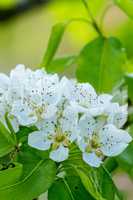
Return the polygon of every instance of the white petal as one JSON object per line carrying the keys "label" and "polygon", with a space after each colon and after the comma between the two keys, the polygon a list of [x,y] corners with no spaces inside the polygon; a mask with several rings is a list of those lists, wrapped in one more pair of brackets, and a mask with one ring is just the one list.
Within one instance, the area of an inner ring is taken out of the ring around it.
{"label": "white petal", "polygon": [[65,96],[68,100],[72,101],[70,100],[74,100],[73,97],[72,93],[74,88],[74,81],[72,80],[70,80],[65,77],[63,77],[60,82],[60,88],[63,96]]}
{"label": "white petal", "polygon": [[51,142],[50,140],[46,139],[42,131],[37,131],[35,132],[34,132],[30,134],[29,133],[28,142],[29,146],[30,146],[37,149],[42,150],[48,150],[50,148]]}
{"label": "white petal", "polygon": [[17,133],[19,130],[19,123],[16,117],[12,116],[8,115],[10,116],[8,116],[11,124],[15,133]]}
{"label": "white petal", "polygon": [[25,126],[34,124],[34,122],[35,124],[37,120],[37,116],[35,114],[34,116],[33,110],[30,109],[29,106],[27,106],[21,103],[21,101],[17,101],[13,104],[12,113],[18,120],[20,124]]}
{"label": "white petal", "polygon": [[91,85],[87,83],[82,84],[75,82],[77,81],[71,80],[66,79],[68,78],[63,78],[62,81],[64,92],[64,96],[70,101],[75,101],[80,104],[79,105],[87,107],[91,107],[89,106],[95,104],[95,103],[97,96],[97,95],[94,89]]}
{"label": "white petal", "polygon": [[86,114],[82,116],[79,121],[79,125],[80,135],[85,136],[87,136],[92,135],[92,134],[96,127],[96,123],[94,118],[90,115],[88,114]]}
{"label": "white petal", "polygon": [[43,130],[42,131],[46,133],[44,134],[50,134],[54,135],[55,133],[55,129],[57,124],[56,117],[57,116],[53,116],[52,118],[39,121],[35,124],[39,130]]}
{"label": "white petal", "polygon": [[71,106],[67,106],[62,114],[62,116],[60,120],[60,123],[63,134],[64,133],[66,132],[68,134],[71,141],[75,140],[77,138],[77,134],[78,130],[77,131],[78,126],[77,128],[78,122],[78,114],[76,110]]}
{"label": "white petal", "polygon": [[75,88],[75,91],[76,89],[74,96],[75,94],[75,98],[78,103],[79,101],[79,104],[86,107],[90,107],[90,105],[94,105],[96,102],[97,95],[94,89],[90,84],[86,83],[82,84],[77,84]]}
{"label": "white petal", "polygon": [[46,107],[44,111],[43,116],[46,120],[47,119],[52,118],[54,115],[55,117],[55,115],[57,111],[57,106],[53,104],[51,104],[47,106]]}
{"label": "white petal", "polygon": [[82,136],[78,136],[77,141],[78,146],[81,151],[84,152],[85,152],[87,145],[83,137]]}
{"label": "white petal", "polygon": [[25,72],[25,66],[22,64],[18,64],[15,69],[12,70],[10,74],[10,78],[13,80],[16,80],[14,79],[19,80],[17,79],[22,80],[24,78]]}
{"label": "white petal", "polygon": [[7,90],[9,84],[9,80],[8,76],[4,75],[6,74],[0,73],[0,89],[4,90],[2,91]]}
{"label": "white petal", "polygon": [[100,149],[101,149],[104,155],[109,156],[114,156],[119,155],[122,151],[126,150],[125,149],[132,140],[131,136],[125,131],[123,130],[118,129],[113,125],[107,125],[102,129],[104,130],[101,130],[99,134],[100,140],[101,145],[102,145]]}
{"label": "white petal", "polygon": [[104,106],[97,106],[95,107],[91,107],[88,111],[90,114],[91,115],[95,117],[100,115],[104,114],[104,110],[105,110]]}
{"label": "white petal", "polygon": [[91,115],[95,117],[95,116],[99,116],[100,115],[105,114],[106,107],[110,106],[112,98],[112,96],[107,94],[103,94],[99,96],[98,97],[95,105],[91,107],[88,111]]}
{"label": "white petal", "polygon": [[99,157],[94,153],[96,152],[89,153],[85,153],[87,152],[83,153],[83,160],[88,164],[93,167],[100,167],[101,163],[102,165],[102,161],[101,157]]}
{"label": "white petal", "polygon": [[126,123],[128,115],[127,106],[128,105],[121,106],[117,106],[119,105],[115,106],[116,107],[112,108],[112,112],[110,111],[108,119],[108,123],[113,124],[119,128],[124,127],[122,126]]}
{"label": "white petal", "polygon": [[88,108],[86,108],[82,106],[81,106],[76,102],[74,101],[70,101],[69,103],[73,108],[74,109],[78,112],[76,113],[88,113]]}
{"label": "white petal", "polygon": [[46,74],[46,72],[45,71],[41,69],[42,70],[38,69],[35,71],[34,70],[34,75],[36,80],[39,80],[43,78]]}
{"label": "white petal", "polygon": [[50,158],[55,161],[57,162],[61,162],[67,159],[68,159],[69,153],[69,152],[68,148],[66,148],[61,145],[58,149],[50,152]]}
{"label": "white petal", "polygon": [[46,103],[53,104],[57,104],[60,99],[61,95],[60,90],[59,78],[56,74],[54,75],[49,75],[42,77],[44,78],[39,81],[38,82],[38,87],[41,88],[42,91],[41,92],[43,98],[45,102]]}
{"label": "white petal", "polygon": [[102,94],[98,96],[98,104],[103,105],[109,105],[107,104],[111,103],[111,101],[113,97],[114,96],[106,94]]}

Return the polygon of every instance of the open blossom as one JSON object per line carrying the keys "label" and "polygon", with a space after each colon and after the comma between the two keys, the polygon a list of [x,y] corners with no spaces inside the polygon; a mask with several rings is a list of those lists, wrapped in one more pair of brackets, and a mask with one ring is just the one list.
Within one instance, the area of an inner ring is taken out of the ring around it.
{"label": "open blossom", "polygon": [[94,118],[88,114],[84,114],[81,118],[79,122],[79,126],[80,132],[78,142],[79,147],[83,153],[83,160],[89,164],[94,167],[99,167],[102,162],[103,158],[106,156],[116,156],[120,154],[128,145],[128,144],[132,139],[130,135],[125,131],[117,128],[112,124],[108,124],[103,116],[103,120],[101,117]]}
{"label": "open blossom", "polygon": [[58,113],[53,117],[50,119],[45,120],[42,125],[41,130],[37,131],[34,132],[29,135],[29,139],[28,141],[29,145],[38,149],[42,150],[46,150],[50,149],[50,158],[55,161],[58,162],[59,162],[63,161],[67,159],[69,154],[69,148],[70,144],[76,140],[78,131],[77,127],[78,121],[78,114],[71,106],[67,106],[63,111],[62,109],[62,113]]}
{"label": "open blossom", "polygon": [[22,93],[21,98],[17,99],[13,104],[12,109],[12,114],[18,118],[20,124],[28,126],[29,125],[33,125],[39,121],[43,119],[51,117],[56,111],[56,106],[60,98],[60,94],[59,87],[60,87],[59,83],[59,79],[57,75],[48,75],[44,73],[40,69],[40,74],[38,70],[38,73],[28,72],[27,79],[22,88]]}
{"label": "open blossom", "polygon": [[128,132],[122,130],[123,125],[127,122],[127,105],[120,106],[117,102],[113,102],[113,96],[108,94],[97,95],[95,89],[88,83],[79,83],[75,80],[70,80],[65,77],[61,78],[61,80],[57,74],[48,74],[43,70],[37,70],[33,71],[29,69],[26,69],[24,65],[18,65],[15,69],[11,71],[10,75],[0,74],[0,120],[6,125],[5,116],[6,113],[16,133],[20,125],[25,126],[35,126],[38,130],[29,134],[28,140],[28,144],[32,147],[43,151],[48,150],[49,152],[49,157],[56,162],[61,162],[68,159],[71,144],[75,143],[80,150],[84,161],[94,167],[99,167],[105,157],[118,155],[124,150],[132,139]]}

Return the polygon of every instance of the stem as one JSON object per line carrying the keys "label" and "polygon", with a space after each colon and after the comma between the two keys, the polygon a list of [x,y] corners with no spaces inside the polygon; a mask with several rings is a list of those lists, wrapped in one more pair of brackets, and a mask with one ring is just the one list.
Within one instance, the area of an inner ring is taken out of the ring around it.
{"label": "stem", "polygon": [[88,5],[87,0],[82,0],[83,3],[86,10],[88,14],[89,18],[91,18],[92,24],[94,27],[97,33],[99,33],[99,35],[103,35],[99,27],[98,26],[96,21],[94,17],[93,18],[93,14],[92,14]]}
{"label": "stem", "polygon": [[[90,20],[83,18],[74,18],[70,19],[67,23],[67,25],[69,25],[74,22],[79,22],[80,21],[87,24],[93,26],[91,27],[95,29],[94,30],[100,35],[103,35],[96,23],[95,21],[94,23],[94,19],[92,22],[92,19]],[[89,18],[90,18],[90,17],[89,16]]]}

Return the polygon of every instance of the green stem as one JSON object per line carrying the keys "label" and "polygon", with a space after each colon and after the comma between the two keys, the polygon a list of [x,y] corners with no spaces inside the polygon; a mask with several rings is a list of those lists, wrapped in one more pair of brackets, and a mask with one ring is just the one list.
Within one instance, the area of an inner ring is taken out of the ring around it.
{"label": "green stem", "polygon": [[87,2],[87,0],[82,0],[83,3],[86,10],[88,14],[89,18],[91,18],[92,24],[96,31],[99,35],[103,35],[98,25],[97,24],[97,23],[94,17],[93,18],[93,14],[92,14]]}

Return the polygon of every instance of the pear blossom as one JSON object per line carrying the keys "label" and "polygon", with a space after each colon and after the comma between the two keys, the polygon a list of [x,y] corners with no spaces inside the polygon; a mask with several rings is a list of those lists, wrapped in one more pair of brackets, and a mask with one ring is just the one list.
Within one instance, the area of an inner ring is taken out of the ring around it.
{"label": "pear blossom", "polygon": [[69,155],[69,148],[70,144],[76,140],[78,132],[78,126],[77,128],[78,120],[78,114],[71,106],[67,106],[60,114],[58,113],[52,118],[47,120],[43,122],[42,127],[40,126],[42,129],[38,131],[36,131],[30,134],[28,140],[28,144],[33,147],[42,150],[46,150],[50,149],[50,158],[55,161],[58,162],[59,162],[63,161],[67,159]]}
{"label": "pear blossom", "polygon": [[60,99],[59,80],[58,76],[56,75],[48,75],[44,74],[43,77],[41,73],[38,73],[39,77],[39,80],[36,73],[34,78],[30,79],[24,86],[23,90],[23,94],[20,99],[16,100],[13,104],[12,109],[12,114],[18,118],[20,124],[28,126],[28,125],[32,125],[36,123],[38,123],[39,120],[51,117],[56,112],[57,108],[56,106]]}
{"label": "pear blossom", "polygon": [[127,121],[128,111],[128,105],[120,105],[116,102],[114,102],[113,95],[107,94],[102,94],[98,95],[93,87],[88,83],[80,83],[76,80],[72,80],[65,77],[61,78],[61,80],[57,74],[49,74],[43,69],[33,71],[23,65],[17,65],[8,76],[4,74],[0,74],[0,120],[8,129],[5,116],[8,118],[15,132],[18,132],[20,126],[28,126],[26,127],[35,126],[37,130],[29,134],[28,141],[29,146],[40,150],[49,152],[49,157],[56,162],[61,162],[69,158],[70,147],[74,142],[80,150],[84,161],[89,165],[96,167],[100,166],[105,158],[119,155],[123,151],[124,151],[132,139],[128,132],[121,129]]}
{"label": "pear blossom", "polygon": [[77,142],[79,147],[83,153],[83,160],[90,165],[94,167],[99,167],[102,162],[103,158],[106,156],[116,156],[120,154],[128,145],[132,140],[131,136],[125,131],[117,128],[115,125],[106,123],[106,120],[98,119],[93,118],[90,114],[84,114],[79,121],[79,125],[80,133],[78,138],[78,142]]}

